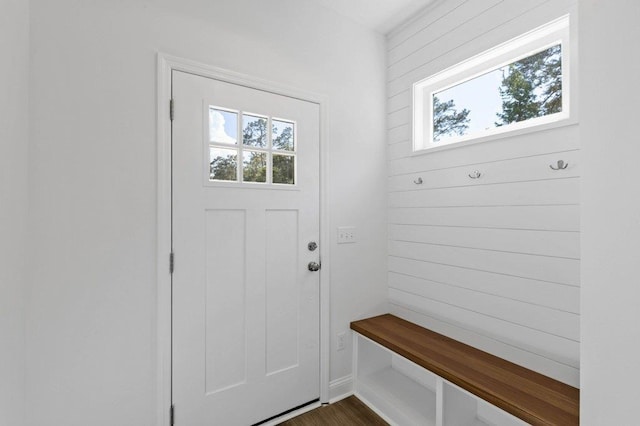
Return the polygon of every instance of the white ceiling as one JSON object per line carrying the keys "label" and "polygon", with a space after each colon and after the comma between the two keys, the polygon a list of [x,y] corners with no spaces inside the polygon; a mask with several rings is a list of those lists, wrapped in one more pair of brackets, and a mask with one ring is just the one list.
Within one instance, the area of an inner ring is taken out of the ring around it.
{"label": "white ceiling", "polygon": [[392,30],[398,25],[429,4],[434,2],[434,0],[312,0],[323,6],[332,9],[338,13],[351,19],[375,31],[385,34]]}

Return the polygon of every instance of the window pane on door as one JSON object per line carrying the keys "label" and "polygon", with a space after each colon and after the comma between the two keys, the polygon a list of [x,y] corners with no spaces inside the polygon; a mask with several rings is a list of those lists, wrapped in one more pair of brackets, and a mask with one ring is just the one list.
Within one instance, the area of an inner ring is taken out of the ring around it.
{"label": "window pane on door", "polygon": [[273,154],[273,184],[295,184],[295,157],[290,155],[285,155]]}
{"label": "window pane on door", "polygon": [[237,151],[234,149],[230,149],[214,147],[209,147],[210,155],[210,180],[227,181],[237,181]]}
{"label": "window pane on door", "polygon": [[206,104],[206,112],[209,116],[209,122],[204,125],[210,136],[204,141],[209,152],[208,181],[213,182],[234,182],[240,185],[258,183],[265,184],[295,185],[297,155],[296,124],[293,120],[274,118],[267,114],[255,113],[247,113],[241,110]]}
{"label": "window pane on door", "polygon": [[209,142],[227,144],[237,144],[238,120],[238,113],[211,107],[209,109]]}
{"label": "window pane on door", "polygon": [[267,136],[267,118],[248,115],[243,115],[243,143],[247,146],[266,148],[268,143]]}
{"label": "window pane on door", "polygon": [[249,151],[243,151],[243,182],[258,182],[262,183],[266,182],[267,162],[267,155],[265,152]]}
{"label": "window pane on door", "polygon": [[272,120],[272,128],[273,148],[277,150],[294,151],[294,123],[290,122],[283,121],[277,120]]}

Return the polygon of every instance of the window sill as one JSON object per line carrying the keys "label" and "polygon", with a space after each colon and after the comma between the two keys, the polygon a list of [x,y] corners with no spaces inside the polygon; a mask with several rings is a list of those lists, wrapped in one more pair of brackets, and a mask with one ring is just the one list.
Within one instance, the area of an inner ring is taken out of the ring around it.
{"label": "window sill", "polygon": [[414,150],[410,156],[420,156],[452,149],[460,148],[478,144],[507,138],[511,138],[544,131],[565,127],[573,126],[579,124],[578,119],[569,117],[549,123],[519,129],[515,129],[501,133],[476,137],[461,141],[440,146],[418,149],[420,150]]}

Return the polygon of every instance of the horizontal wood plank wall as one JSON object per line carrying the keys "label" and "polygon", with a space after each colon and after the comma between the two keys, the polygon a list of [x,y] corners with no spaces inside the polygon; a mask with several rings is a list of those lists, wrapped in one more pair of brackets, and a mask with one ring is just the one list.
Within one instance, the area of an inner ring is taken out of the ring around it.
{"label": "horizontal wood plank wall", "polygon": [[[412,100],[411,87],[413,83],[567,13],[575,19],[576,0],[449,0],[439,2],[388,36],[387,93],[389,233],[389,293],[391,313],[574,386],[579,386],[579,292],[580,284],[579,219],[580,149],[577,124],[500,138],[472,145],[419,155],[412,154],[411,128]],[[561,159],[570,165],[565,171],[553,171],[548,167]],[[482,172],[481,179],[472,180],[467,176],[475,170]],[[412,183],[422,177],[422,186]]]}

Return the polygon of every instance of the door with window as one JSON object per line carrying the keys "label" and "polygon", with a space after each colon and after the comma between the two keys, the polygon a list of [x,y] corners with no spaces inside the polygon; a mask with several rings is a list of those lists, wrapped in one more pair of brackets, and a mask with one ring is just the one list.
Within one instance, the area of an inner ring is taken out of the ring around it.
{"label": "door with window", "polygon": [[318,400],[319,393],[319,261],[319,106],[315,103],[173,70],[172,89],[175,111],[172,127],[172,233],[175,268],[172,278],[172,395],[176,425],[249,425],[261,422],[288,410]]}

